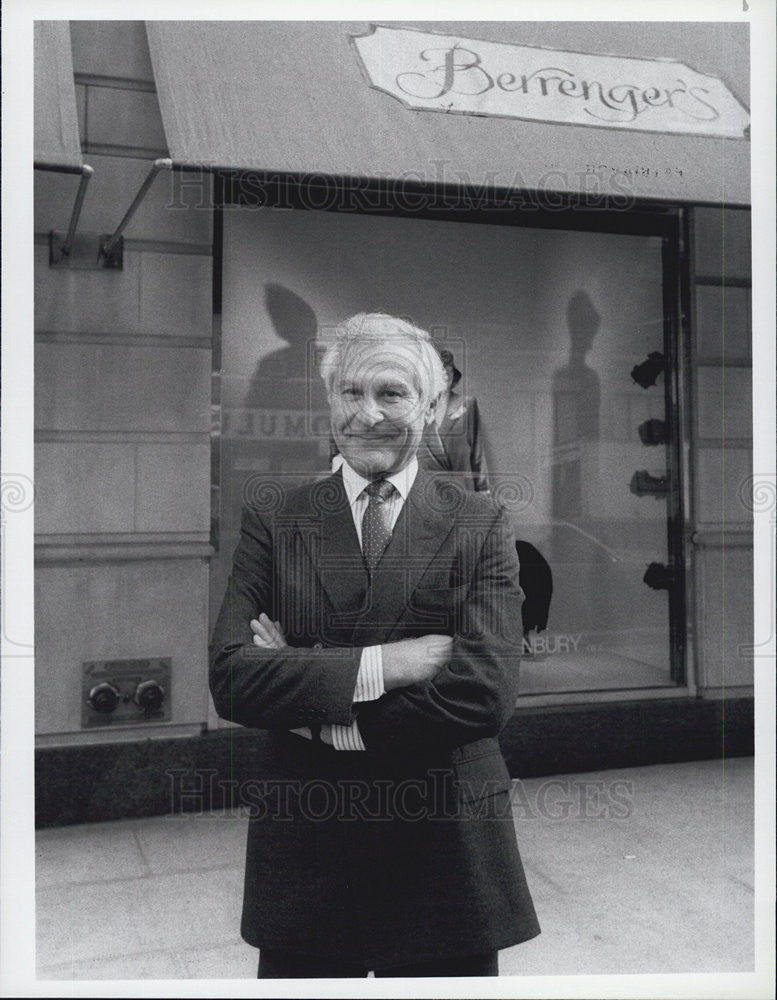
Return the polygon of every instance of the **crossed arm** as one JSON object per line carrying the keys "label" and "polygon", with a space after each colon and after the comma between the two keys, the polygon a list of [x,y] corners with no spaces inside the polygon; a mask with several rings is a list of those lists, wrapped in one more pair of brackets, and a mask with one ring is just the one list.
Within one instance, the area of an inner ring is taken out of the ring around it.
{"label": "crossed arm", "polygon": [[[356,687],[353,698],[354,705],[379,699],[388,691],[430,680],[450,658],[452,647],[452,638],[444,635],[431,635],[416,639],[404,640],[363,649]],[[323,724],[321,728],[321,740],[339,750],[366,750],[356,719],[350,726]],[[250,626],[254,634],[253,641],[256,646],[267,649],[282,649],[287,645],[281,624],[262,613],[258,619],[251,619]],[[313,739],[309,726],[291,730],[304,738]]]}
{"label": "crossed arm", "polygon": [[518,567],[512,536],[504,523],[496,519],[479,551],[460,619],[452,637],[434,634],[381,645],[385,694],[376,700],[354,705],[362,647],[303,648],[285,645],[281,623],[273,623],[259,610],[271,607],[271,532],[258,516],[247,511],[228,589],[214,634],[211,667],[211,688],[217,710],[221,716],[255,728],[295,729],[317,724],[351,726],[358,711],[359,732],[367,750],[406,752],[439,746],[456,746],[498,733],[513,710],[516,691],[522,593],[518,585]]}
{"label": "crossed arm", "polygon": [[[386,692],[431,680],[451,657],[453,639],[446,635],[431,634],[419,638],[402,640],[381,645],[381,653],[384,688]],[[253,634],[253,644],[264,649],[279,649],[288,648],[281,623],[272,621],[263,611],[257,619],[252,619],[249,624]]]}

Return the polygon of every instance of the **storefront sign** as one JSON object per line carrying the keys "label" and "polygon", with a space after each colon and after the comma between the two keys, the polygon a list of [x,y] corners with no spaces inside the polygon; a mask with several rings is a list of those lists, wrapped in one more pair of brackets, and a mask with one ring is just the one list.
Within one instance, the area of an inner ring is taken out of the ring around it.
{"label": "storefront sign", "polygon": [[371,34],[351,38],[372,86],[397,98],[409,109],[670,133],[737,138],[748,137],[749,114],[720,79],[700,74],[681,62],[581,53],[471,39],[402,28],[375,26]]}

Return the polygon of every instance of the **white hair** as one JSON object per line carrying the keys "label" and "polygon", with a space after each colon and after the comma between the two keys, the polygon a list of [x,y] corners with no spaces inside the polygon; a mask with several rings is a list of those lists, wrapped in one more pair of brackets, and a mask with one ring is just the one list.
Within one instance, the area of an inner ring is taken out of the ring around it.
{"label": "white hair", "polygon": [[323,351],[320,362],[320,372],[328,392],[332,391],[334,380],[341,367],[347,350],[371,342],[384,346],[394,341],[409,344],[415,349],[418,357],[418,364],[414,370],[416,387],[426,403],[435,400],[447,386],[447,379],[441,359],[428,332],[402,319],[382,313],[359,313],[339,324],[333,331],[333,338],[318,342]]}

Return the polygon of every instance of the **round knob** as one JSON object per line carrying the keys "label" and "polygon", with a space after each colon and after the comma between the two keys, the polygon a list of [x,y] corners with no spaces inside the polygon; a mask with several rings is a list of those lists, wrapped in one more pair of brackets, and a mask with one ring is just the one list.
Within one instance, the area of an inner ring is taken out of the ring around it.
{"label": "round knob", "polygon": [[163,687],[155,680],[152,679],[141,682],[136,689],[133,698],[134,702],[142,709],[147,712],[159,709],[164,699],[165,691]]}
{"label": "round knob", "polygon": [[113,712],[117,707],[120,697],[120,692],[115,686],[107,682],[102,682],[93,687],[90,691],[88,697],[88,701],[92,708],[99,713],[106,714]]}

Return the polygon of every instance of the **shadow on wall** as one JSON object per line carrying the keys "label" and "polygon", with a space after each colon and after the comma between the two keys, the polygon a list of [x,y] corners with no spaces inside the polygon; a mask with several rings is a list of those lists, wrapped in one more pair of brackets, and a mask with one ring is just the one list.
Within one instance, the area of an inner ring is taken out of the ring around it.
{"label": "shadow on wall", "polygon": [[[600,429],[600,380],[597,372],[585,362],[600,328],[601,316],[586,292],[580,288],[569,297],[566,313],[569,341],[569,356],[566,364],[555,370],[552,379],[553,426],[552,479],[552,517],[557,526],[554,531],[550,555],[552,565],[569,578],[575,576],[580,584],[573,606],[565,608],[563,599],[559,608],[568,629],[574,621],[587,629],[605,627],[606,620],[596,596],[606,573],[603,554],[597,545],[592,555],[584,540],[599,534],[596,525],[597,512],[591,509],[589,478],[596,475]],[[559,523],[570,527],[561,529]]]}
{"label": "shadow on wall", "polygon": [[309,374],[309,344],[315,341],[317,333],[317,317],[311,306],[299,295],[282,285],[272,283],[265,286],[265,306],[276,333],[287,345],[271,353],[258,362],[246,395],[245,405],[250,408],[267,408],[288,409],[298,402],[298,388],[302,389],[302,404],[306,401],[305,385]]}
{"label": "shadow on wall", "polygon": [[244,406],[253,430],[253,445],[261,450],[262,465],[268,472],[297,471],[310,473],[322,467],[320,440],[328,435],[328,420],[320,415],[328,411],[325,394],[315,364],[315,352],[312,347],[315,342],[318,328],[317,317],[311,306],[299,295],[283,285],[271,283],[265,286],[265,305],[276,334],[287,344],[258,361],[247,391]]}
{"label": "shadow on wall", "polygon": [[598,374],[585,362],[601,324],[601,317],[585,290],[579,289],[570,297],[567,307],[567,322],[570,341],[569,359],[566,364],[555,371],[552,378],[554,467],[553,496],[553,519],[576,521],[584,514],[582,499],[582,465],[581,442],[599,441],[600,384]]}

